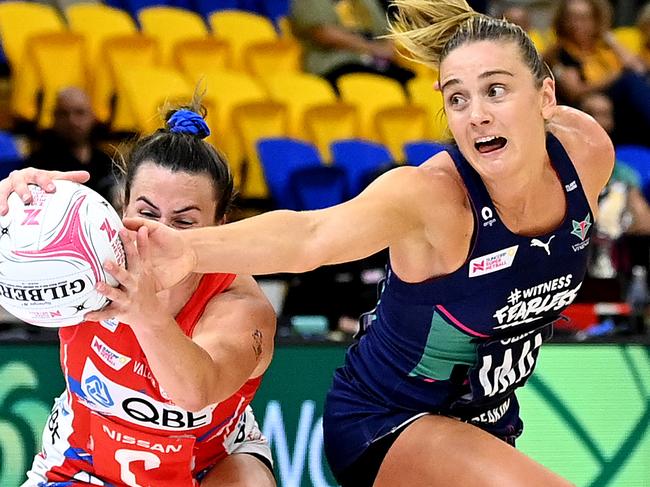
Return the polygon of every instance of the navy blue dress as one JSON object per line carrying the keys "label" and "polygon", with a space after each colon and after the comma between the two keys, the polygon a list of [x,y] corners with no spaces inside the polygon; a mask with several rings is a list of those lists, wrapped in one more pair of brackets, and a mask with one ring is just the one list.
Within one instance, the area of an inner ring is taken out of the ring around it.
{"label": "navy blue dress", "polygon": [[549,133],[547,137],[547,152],[564,189],[567,210],[563,222],[551,232],[531,237],[520,236],[510,231],[500,219],[485,186],[479,176],[456,148],[449,151],[468,191],[474,213],[474,233],[468,258],[460,268],[451,274],[414,284],[404,282],[389,268],[376,309],[364,319],[369,325],[360,340],[348,350],[344,367],[337,370],[325,404],[324,425],[325,453],[335,476],[352,464],[371,443],[422,415],[430,413],[448,415],[471,423],[513,444],[523,429],[515,389],[523,385],[534,369],[540,345],[551,337],[553,323],[578,294],[585,272],[593,216],[574,166],[559,141]]}

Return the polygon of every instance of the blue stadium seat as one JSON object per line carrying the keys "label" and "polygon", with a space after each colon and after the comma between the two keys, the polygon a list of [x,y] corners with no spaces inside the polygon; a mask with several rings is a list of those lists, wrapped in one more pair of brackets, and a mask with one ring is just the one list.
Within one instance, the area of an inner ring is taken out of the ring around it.
{"label": "blue stadium seat", "polygon": [[11,171],[19,168],[22,164],[22,157],[13,137],[8,133],[0,131],[0,179],[3,179],[8,176]]}
{"label": "blue stadium seat", "polygon": [[346,173],[342,168],[333,166],[314,166],[298,169],[290,175],[289,187],[297,206],[297,210],[314,210],[329,207],[344,202],[348,196]]}
{"label": "blue stadium seat", "polygon": [[349,139],[332,142],[331,146],[332,159],[334,166],[341,167],[346,171],[348,182],[348,186],[351,196],[355,196],[361,192],[381,171],[392,166],[394,162],[390,153],[384,145],[369,141],[360,139]]}
{"label": "blue stadium seat", "polygon": [[644,146],[634,145],[622,145],[615,148],[616,159],[626,164],[637,171],[640,177],[640,183],[642,191],[645,197],[650,201],[650,148]]}
{"label": "blue stadium seat", "polygon": [[257,143],[257,149],[269,191],[278,208],[299,210],[299,203],[291,190],[291,176],[296,170],[311,167],[317,167],[322,165],[322,160],[316,147],[309,143],[291,138],[280,137],[260,139]]}
{"label": "blue stadium seat", "polygon": [[445,146],[439,143],[430,141],[419,141],[417,142],[412,142],[404,144],[404,151],[407,164],[414,166],[419,166],[431,157],[439,152],[445,150]]}

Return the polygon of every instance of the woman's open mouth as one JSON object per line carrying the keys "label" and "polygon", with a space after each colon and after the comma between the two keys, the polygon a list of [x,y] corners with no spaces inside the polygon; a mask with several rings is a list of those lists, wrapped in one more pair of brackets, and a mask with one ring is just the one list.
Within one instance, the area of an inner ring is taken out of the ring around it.
{"label": "woman's open mouth", "polygon": [[487,136],[475,140],[474,146],[479,153],[484,154],[488,154],[501,149],[507,144],[507,140],[503,137],[495,136]]}

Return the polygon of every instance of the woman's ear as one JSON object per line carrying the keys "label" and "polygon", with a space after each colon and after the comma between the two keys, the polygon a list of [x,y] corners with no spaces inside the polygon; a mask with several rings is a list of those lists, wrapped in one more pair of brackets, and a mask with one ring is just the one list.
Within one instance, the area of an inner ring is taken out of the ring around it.
{"label": "woman's ear", "polygon": [[555,113],[557,102],[555,94],[555,82],[552,78],[548,77],[543,80],[542,90],[541,109],[542,115],[544,120],[547,121],[551,119]]}

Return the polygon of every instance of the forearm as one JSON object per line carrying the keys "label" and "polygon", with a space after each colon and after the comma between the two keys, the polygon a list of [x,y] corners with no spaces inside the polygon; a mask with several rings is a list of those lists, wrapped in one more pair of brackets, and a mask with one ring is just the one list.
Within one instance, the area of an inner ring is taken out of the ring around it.
{"label": "forearm", "polygon": [[308,251],[313,231],[313,224],[310,216],[311,212],[297,212],[282,210],[267,213],[241,221],[216,227],[209,227],[181,232],[197,257],[195,272],[205,273],[212,272],[230,272],[238,274],[258,275],[285,272],[304,272],[318,266],[321,262],[315,262],[313,253]]}
{"label": "forearm", "polygon": [[217,402],[229,396],[225,391],[222,395],[218,389],[219,382],[214,363],[209,354],[184,334],[174,319],[170,316],[152,318],[156,323],[140,323],[132,328],[147,359],[148,364],[153,375],[172,402],[178,406],[190,411],[197,411],[212,403]]}

